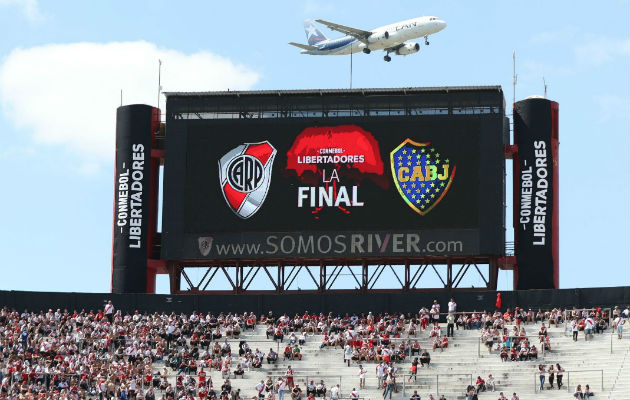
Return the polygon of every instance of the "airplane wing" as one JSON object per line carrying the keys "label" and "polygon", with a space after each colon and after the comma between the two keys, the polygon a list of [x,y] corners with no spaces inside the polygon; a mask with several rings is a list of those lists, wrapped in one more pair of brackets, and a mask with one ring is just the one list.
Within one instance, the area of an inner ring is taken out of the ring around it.
{"label": "airplane wing", "polygon": [[371,31],[367,31],[346,26],[334,23],[319,19],[315,21],[328,27],[329,29],[340,32],[347,35],[355,37],[359,41],[365,42],[372,33]]}
{"label": "airplane wing", "polygon": [[292,42],[287,43],[289,44],[299,48],[306,50],[315,50],[319,49],[315,46],[312,46],[298,43]]}

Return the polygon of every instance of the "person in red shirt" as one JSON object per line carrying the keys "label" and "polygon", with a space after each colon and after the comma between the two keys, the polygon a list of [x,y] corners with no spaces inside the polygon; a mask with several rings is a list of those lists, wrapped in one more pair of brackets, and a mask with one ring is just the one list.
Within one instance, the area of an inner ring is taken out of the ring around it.
{"label": "person in red shirt", "polygon": [[479,376],[478,377],[475,384],[477,392],[485,391],[485,380]]}

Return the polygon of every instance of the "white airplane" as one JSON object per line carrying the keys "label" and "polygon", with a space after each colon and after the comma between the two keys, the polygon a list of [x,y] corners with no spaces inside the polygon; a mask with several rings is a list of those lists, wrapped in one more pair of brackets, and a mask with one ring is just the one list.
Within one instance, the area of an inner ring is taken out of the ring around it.
{"label": "white airplane", "polygon": [[390,52],[399,55],[407,55],[419,52],[420,46],[417,42],[405,42],[423,36],[425,40],[425,45],[429,45],[428,36],[443,30],[446,26],[446,22],[434,16],[423,16],[384,26],[368,31],[354,28],[330,22],[319,19],[315,21],[324,25],[330,29],[347,35],[337,39],[328,39],[314,24],[312,20],[306,20],[304,24],[307,37],[308,45],[292,42],[288,43],[302,49],[301,54],[320,55],[344,55],[361,51],[368,54],[373,50],[384,50],[386,54],[383,59],[387,62],[391,61]]}

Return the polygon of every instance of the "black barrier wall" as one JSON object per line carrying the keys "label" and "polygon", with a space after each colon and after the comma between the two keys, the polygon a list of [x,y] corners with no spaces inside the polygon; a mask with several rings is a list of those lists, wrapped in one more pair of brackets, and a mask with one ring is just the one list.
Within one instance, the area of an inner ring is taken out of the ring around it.
{"label": "black barrier wall", "polygon": [[[116,308],[126,312],[140,311],[145,312],[182,312],[189,313],[195,310],[201,312],[254,312],[260,315],[272,310],[276,316],[285,313],[292,314],[307,311],[311,313],[360,313],[405,312],[416,313],[422,305],[427,306],[436,298],[444,307],[452,296],[458,304],[458,311],[495,310],[496,291],[454,292],[385,293],[369,294],[352,293],[315,295],[311,294],[267,295],[168,295],[89,293],[27,292],[19,291],[0,291],[0,307],[4,306],[21,311],[25,310],[34,311],[57,309],[96,311],[103,308],[106,300],[112,300]],[[620,287],[546,290],[509,291],[501,292],[503,309],[516,307],[549,309],[556,307],[581,308],[623,306],[630,304],[630,286]]]}
{"label": "black barrier wall", "polygon": [[145,292],[147,287],[147,247],[149,220],[149,196],[152,118],[156,114],[153,107],[145,105],[130,105],[117,108],[115,178],[112,265],[112,293],[134,293]]}
{"label": "black barrier wall", "polygon": [[558,210],[558,103],[542,98],[530,98],[517,102],[514,106],[514,129],[515,143],[518,147],[518,153],[514,164],[515,184],[514,218],[517,265],[517,289],[550,288],[557,288],[559,283]]}

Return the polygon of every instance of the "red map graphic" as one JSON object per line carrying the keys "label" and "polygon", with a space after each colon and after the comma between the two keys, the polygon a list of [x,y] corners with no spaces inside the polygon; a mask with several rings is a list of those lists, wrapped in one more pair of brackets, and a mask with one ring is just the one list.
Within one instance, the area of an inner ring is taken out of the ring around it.
{"label": "red map graphic", "polygon": [[[341,125],[339,126],[309,127],[300,133],[287,153],[287,172],[293,171],[299,180],[306,184],[313,185],[322,184],[322,174],[325,169],[328,176],[334,168],[338,171],[339,176],[343,181],[347,180],[358,183],[367,178],[385,190],[389,187],[389,180],[383,175],[384,167],[378,143],[371,133],[355,125]],[[323,156],[323,162],[304,162],[304,160],[311,161],[318,156]],[[348,159],[354,160],[362,156],[362,162],[341,162]],[[336,157],[340,162],[330,162],[330,157]]]}

